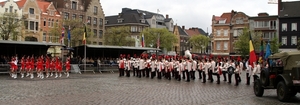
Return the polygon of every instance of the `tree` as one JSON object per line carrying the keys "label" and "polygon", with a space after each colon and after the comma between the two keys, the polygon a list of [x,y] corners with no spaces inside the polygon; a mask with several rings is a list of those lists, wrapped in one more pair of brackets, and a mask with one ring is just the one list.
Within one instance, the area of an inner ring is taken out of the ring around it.
{"label": "tree", "polygon": [[270,42],[270,48],[273,54],[274,53],[278,53],[279,52],[279,48],[281,44],[281,42],[280,44],[277,37],[274,38],[272,38],[272,40]]}
{"label": "tree", "polygon": [[[84,24],[81,20],[77,19],[67,19],[69,20],[64,20],[59,24],[60,23],[55,23],[53,28],[50,29],[50,35],[51,35],[56,38],[52,38],[51,42],[59,42],[62,34],[62,29],[64,26],[65,30],[64,39],[64,44],[67,45],[68,43],[68,31],[70,26],[71,38],[71,46],[81,45],[80,44],[82,43],[84,31]],[[87,35],[86,39],[94,35],[93,34],[89,26],[87,26]],[[87,44],[91,42],[90,41],[86,40]]]}
{"label": "tree", "polygon": [[240,55],[241,54],[244,58],[247,55],[249,55],[249,47],[250,33],[251,35],[252,41],[254,48],[254,49],[258,50],[260,45],[261,40],[260,39],[262,34],[260,33],[262,32],[250,32],[248,28],[244,28],[242,32],[238,38],[238,39],[234,44],[234,45]]}
{"label": "tree", "polygon": [[17,37],[21,35],[20,33],[19,35],[21,28],[22,24],[22,20],[17,17],[19,17],[18,14],[14,13],[3,13],[5,14],[1,14],[0,19],[0,32],[2,40],[9,40],[7,39],[12,38],[12,40],[17,40]]}
{"label": "tree", "polygon": [[168,52],[169,51],[172,49],[173,45],[173,44],[177,42],[177,39],[175,35],[167,30],[166,28],[159,28],[161,29],[155,28],[147,28],[142,31],[141,35],[144,34],[145,42],[145,46],[148,47],[156,47],[157,45],[157,41],[159,38],[159,45],[161,48],[165,48]]}
{"label": "tree", "polygon": [[202,54],[203,49],[205,49],[208,45],[210,39],[206,36],[204,35],[194,35],[196,36],[192,36],[189,40],[189,41],[193,47],[193,48],[198,49],[202,50],[201,51]]}
{"label": "tree", "polygon": [[112,27],[106,30],[106,32],[104,36],[105,45],[124,46],[134,46],[135,42],[135,39],[131,37],[130,27],[126,26],[122,26],[120,27]]}

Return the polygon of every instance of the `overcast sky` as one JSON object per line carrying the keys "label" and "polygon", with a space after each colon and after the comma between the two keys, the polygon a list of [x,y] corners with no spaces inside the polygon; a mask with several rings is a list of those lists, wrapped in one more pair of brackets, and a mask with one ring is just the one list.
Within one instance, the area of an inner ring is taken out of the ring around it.
{"label": "overcast sky", "polygon": [[[159,9],[159,13],[164,15],[168,14],[174,21],[176,25],[176,23],[180,26],[184,25],[186,28],[197,27],[201,28],[206,31],[208,27],[208,32],[211,33],[211,23],[212,15],[220,16],[225,12],[229,12],[232,10],[243,12],[249,16],[257,16],[258,13],[262,12],[266,12],[270,15],[277,15],[277,4],[268,4],[268,0],[100,0],[102,6],[105,14],[105,16],[116,15],[121,12],[122,8],[127,7],[127,8],[138,9],[144,10],[152,12],[157,12],[157,9]],[[296,1],[294,0],[282,0],[285,1]]]}
{"label": "overcast sky", "polygon": [[[146,10],[146,11],[155,12],[159,9],[159,13],[164,15],[168,14],[170,18],[173,18],[175,25],[176,23],[180,26],[184,25],[186,28],[197,27],[201,28],[206,31],[211,32],[211,23],[212,15],[220,16],[225,12],[229,12],[232,10],[243,12],[249,16],[257,16],[258,13],[262,12],[266,12],[270,15],[277,15],[277,4],[268,4],[268,0],[100,0],[103,10],[106,16],[115,15],[121,12],[122,8],[128,8]],[[300,1],[298,0],[282,0],[285,1]],[[1,2],[6,0],[0,0]]]}

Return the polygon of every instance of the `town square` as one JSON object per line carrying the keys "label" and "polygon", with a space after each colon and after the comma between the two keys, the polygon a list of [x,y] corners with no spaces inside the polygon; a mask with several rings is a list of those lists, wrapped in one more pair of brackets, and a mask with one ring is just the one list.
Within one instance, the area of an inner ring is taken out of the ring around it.
{"label": "town square", "polygon": [[162,1],[156,0],[141,1],[137,0],[0,0],[0,105],[34,105],[38,104],[53,105],[271,105],[296,105],[300,103],[300,41],[299,37],[300,33],[300,15],[298,11],[300,7],[300,0],[247,0],[242,2],[238,0],[215,0],[211,1],[197,0],[180,1],[166,0]]}

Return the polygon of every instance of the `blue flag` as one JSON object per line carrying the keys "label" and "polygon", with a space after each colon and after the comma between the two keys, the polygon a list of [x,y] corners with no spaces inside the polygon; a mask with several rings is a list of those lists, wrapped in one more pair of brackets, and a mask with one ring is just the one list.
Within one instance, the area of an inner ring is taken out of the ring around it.
{"label": "blue flag", "polygon": [[270,43],[268,42],[266,47],[266,51],[265,58],[266,60],[271,54]]}
{"label": "blue flag", "polygon": [[71,39],[70,27],[69,25],[68,34],[68,41],[72,40]]}

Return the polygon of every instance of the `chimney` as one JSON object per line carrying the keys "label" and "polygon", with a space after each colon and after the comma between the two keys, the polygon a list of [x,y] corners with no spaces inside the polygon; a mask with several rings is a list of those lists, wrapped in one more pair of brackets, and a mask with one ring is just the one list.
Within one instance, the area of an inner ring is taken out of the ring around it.
{"label": "chimney", "polygon": [[182,26],[182,29],[185,30],[185,26]]}
{"label": "chimney", "polygon": [[280,11],[283,10],[282,4],[282,0],[278,0],[278,17],[280,15]]}
{"label": "chimney", "polygon": [[269,16],[269,14],[264,12],[260,13],[258,13],[259,18],[260,17],[265,16]]}
{"label": "chimney", "polygon": [[167,15],[166,13],[166,19],[170,18],[169,17],[168,13]]}

